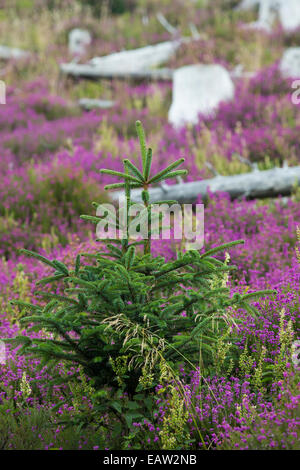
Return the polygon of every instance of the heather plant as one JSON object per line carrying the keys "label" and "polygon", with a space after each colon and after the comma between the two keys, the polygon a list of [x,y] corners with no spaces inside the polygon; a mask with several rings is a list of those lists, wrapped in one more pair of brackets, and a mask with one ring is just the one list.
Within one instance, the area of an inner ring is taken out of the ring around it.
{"label": "heather plant", "polygon": [[[199,275],[211,290],[227,289],[232,300],[261,289],[276,289],[277,295],[252,301],[257,315],[238,304],[225,307],[205,299],[215,311],[201,330],[201,338],[191,351],[185,344],[169,357],[169,347],[185,339],[203,319],[192,319],[189,310],[167,318],[165,327],[154,326],[165,307],[176,308],[176,304],[196,290],[205,295],[205,287],[187,278],[189,267],[182,267],[164,276],[168,282],[183,276],[184,283],[174,283],[172,292],[164,288],[156,291],[158,305],[149,314],[144,303],[130,300],[125,281],[120,296],[126,307],[124,315],[146,332],[141,341],[138,329],[130,339],[125,332],[108,324],[110,317],[121,313],[100,299],[102,294],[69,281],[75,274],[76,257],[80,255],[79,279],[95,285],[101,276],[112,283],[103,291],[115,302],[116,292],[109,289],[121,280],[113,263],[106,268],[102,257],[121,265],[124,261],[113,256],[107,242],[91,240],[91,221],[79,219],[79,215],[88,211],[91,194],[98,204],[105,201],[103,186],[111,183],[112,175],[98,172],[100,166],[124,173],[121,157],[128,158],[139,169],[139,143],[136,138],[135,119],[143,121],[153,152],[151,174],[155,175],[185,154],[186,182],[251,171],[251,160],[260,170],[299,163],[299,106],[291,102],[291,80],[282,77],[278,65],[285,49],[299,44],[299,30],[289,34],[276,27],[269,33],[243,27],[241,22],[248,23],[257,19],[257,13],[232,11],[239,0],[200,0],[186,4],[185,0],[135,0],[135,10],[112,16],[104,7],[101,18],[82,2],[66,0],[0,0],[0,44],[31,50],[31,57],[24,60],[1,61],[7,89],[7,103],[0,108],[0,257],[0,320],[0,337],[13,338],[22,335],[37,348],[48,348],[48,354],[23,354],[18,340],[6,345],[7,363],[0,365],[0,449],[133,449],[294,449],[299,447],[299,372],[296,355],[299,336],[300,258],[295,227],[300,225],[300,192],[296,185],[291,197],[250,201],[240,200],[231,201],[227,194],[210,194],[205,204],[205,251],[241,238],[246,242],[229,248],[231,263],[238,267],[233,271],[221,251],[213,254],[216,272]],[[167,123],[167,113],[171,103],[171,83],[110,80],[93,81],[64,79],[59,73],[59,63],[72,60],[67,47],[70,29],[88,28],[93,41],[82,60],[170,40],[171,36],[156,17],[159,10],[177,30],[179,36],[191,37],[191,22],[199,32],[199,37],[183,44],[166,66],[175,69],[185,64],[219,63],[232,72],[240,64],[245,72],[254,72],[253,78],[235,77],[235,100],[221,104],[213,117],[199,116],[199,124],[177,130]],[[166,265],[184,257],[187,247],[184,241],[151,240],[149,257],[154,266],[162,257]],[[135,260],[127,271],[139,297],[141,289],[151,289],[151,274],[137,272],[135,263],[145,256],[143,243],[136,245]],[[67,267],[70,275],[52,283],[36,285],[43,278],[62,273],[48,264],[18,252],[19,247],[35,250],[52,262],[56,260]],[[115,106],[106,110],[81,111],[75,102],[82,97],[115,100]],[[86,364],[73,365],[70,355],[82,360],[63,334],[89,354],[88,363],[98,356],[103,358],[98,370],[88,371]],[[163,342],[163,347],[151,346],[155,354],[147,361],[147,328]],[[95,322],[105,325],[104,342],[97,335]],[[49,357],[60,349],[70,360]],[[103,369],[107,377],[104,385],[95,384]],[[58,303],[56,307],[49,306],[49,319],[43,310],[52,299]],[[38,315],[41,322],[27,323],[26,316]],[[45,326],[53,318],[64,330]],[[87,304],[78,306],[80,294],[87,296]],[[28,302],[36,306],[36,312],[29,313]],[[138,308],[149,317],[145,320],[138,316]],[[204,306],[194,303],[200,314]],[[122,251],[121,243],[110,242]],[[17,299],[26,305],[9,303]]]}
{"label": "heather plant", "polygon": [[[77,450],[98,448],[95,446],[101,446],[103,449],[107,444],[107,435],[104,428],[98,428],[95,434],[95,426],[87,426],[84,431],[76,427],[68,427],[58,424],[59,415],[55,416],[52,410],[46,407],[24,405],[15,409],[15,400],[13,399],[0,405],[1,418],[0,429],[1,433],[0,438],[0,449],[13,450]],[[23,399],[18,398],[20,405]],[[69,413],[64,411],[66,417]]]}
{"label": "heather plant", "polygon": [[[156,391],[156,410],[153,419],[135,423],[136,432],[134,438],[142,440],[145,449],[161,449],[167,443],[168,449],[237,449],[241,450],[252,449],[297,449],[299,433],[299,402],[297,377],[294,371],[287,369],[282,380],[273,383],[270,395],[266,396],[261,389],[256,389],[251,385],[247,374],[243,379],[242,374],[227,377],[220,375],[208,378],[204,377],[200,367],[188,374],[185,369],[181,367],[180,374],[184,393],[180,392],[178,385],[171,384],[167,387],[157,386]],[[176,421],[177,425],[173,426]]]}
{"label": "heather plant", "polygon": [[[17,295],[19,299],[25,302],[30,302],[30,285],[29,280],[24,272],[23,267],[20,263],[17,267],[17,272],[13,282],[12,293]],[[20,311],[10,304],[7,304],[7,313],[8,317],[12,323],[18,322],[18,318],[22,315],[22,311],[20,314]]]}
{"label": "heather plant", "polygon": [[273,403],[268,406],[254,405],[246,395],[241,404],[237,406],[236,424],[231,427],[227,426],[227,433],[224,425],[224,440],[220,447],[224,449],[247,450],[299,450],[299,385],[296,374],[286,371],[284,379],[273,385]]}
{"label": "heather plant", "polygon": [[188,413],[186,404],[181,395],[178,391],[175,386],[172,386],[170,396],[170,404],[168,412],[164,417],[162,428],[160,432],[160,436],[162,444],[162,449],[170,450],[184,447],[188,449],[190,445],[190,437],[187,431],[187,424],[189,413]]}
{"label": "heather plant", "polygon": [[[299,248],[300,247],[296,246],[296,254],[299,265],[300,263],[300,253]],[[297,236],[298,244],[300,244],[300,227],[297,227]]]}
{"label": "heather plant", "polygon": [[[90,190],[94,193],[98,200],[103,202],[107,200],[106,196],[93,179],[84,175],[83,171],[78,168],[72,168],[71,164],[62,166],[57,159],[53,159],[50,166],[32,164],[22,171],[16,171],[7,177],[8,184],[2,186],[3,203],[0,203],[0,221],[1,255],[11,256],[14,251],[19,248],[21,244],[27,248],[32,249],[39,244],[46,248],[55,243],[67,244],[68,239],[68,233],[77,232],[84,225],[77,215],[87,210],[89,206],[88,201]],[[83,231],[88,232],[86,223]],[[15,190],[16,185],[19,189]]]}
{"label": "heather plant", "polygon": [[277,62],[268,67],[264,68],[258,72],[255,76],[250,79],[249,88],[250,92],[264,96],[270,96],[274,95],[281,96],[285,95],[286,96],[291,94],[291,90],[292,79],[283,78],[280,72],[279,66]]}
{"label": "heather plant", "polygon": [[[31,108],[39,114],[44,116],[49,121],[51,121],[66,117],[78,116],[80,113],[79,109],[75,106],[71,106],[63,100],[56,97],[45,97],[38,95],[37,96],[31,95],[30,98],[30,104]],[[26,102],[22,105],[25,107],[27,103]]]}
{"label": "heather plant", "polygon": [[[93,414],[99,416],[109,409],[116,414],[116,433],[120,424],[130,429],[133,420],[152,413],[151,391],[159,382],[162,376],[161,367],[168,369],[176,384],[177,370],[180,363],[185,362],[192,368],[199,364],[199,354],[206,370],[213,366],[215,345],[222,331],[235,323],[229,308],[244,308],[252,315],[256,315],[255,309],[248,304],[251,299],[274,292],[269,290],[243,295],[237,294],[231,295],[223,276],[233,268],[227,265],[228,255],[224,264],[212,255],[241,243],[241,241],[230,242],[201,254],[197,249],[177,253],[177,260],[166,261],[162,256],[152,257],[151,252],[151,236],[153,232],[151,224],[146,238],[139,241],[129,238],[130,225],[137,222],[129,216],[132,188],[142,188],[143,209],[141,215],[150,221],[154,204],[150,202],[148,189],[151,184],[186,174],[186,170],[177,170],[185,159],[179,159],[160,172],[151,176],[152,150],[147,148],[142,124],[138,121],[136,126],[141,148],[142,171],[126,158],[123,162],[124,172],[102,169],[102,173],[122,178],[125,182],[106,185],[107,189],[121,188],[125,190],[126,203],[125,218],[127,222],[126,236],[122,240],[114,239],[104,240],[107,250],[87,255],[91,262],[81,265],[83,254],[77,256],[73,268],[69,268],[59,260],[52,260],[33,252],[24,252],[51,267],[54,274],[38,280],[37,286],[54,285],[52,291],[40,290],[35,292],[43,303],[27,303],[20,300],[12,303],[27,311],[19,321],[30,331],[39,331],[43,335],[33,338],[20,336],[14,340],[24,344],[19,353],[25,352],[42,358],[42,364],[54,364],[62,360],[73,365],[80,365],[85,374],[91,378],[91,385],[95,390],[93,397]],[[93,216],[82,216],[86,220],[98,223],[103,219]],[[78,420],[91,419],[91,414],[83,411]],[[61,382],[61,377],[54,375],[53,384]],[[98,209],[105,207],[94,203]],[[120,220],[118,216],[117,225],[119,229]]]}

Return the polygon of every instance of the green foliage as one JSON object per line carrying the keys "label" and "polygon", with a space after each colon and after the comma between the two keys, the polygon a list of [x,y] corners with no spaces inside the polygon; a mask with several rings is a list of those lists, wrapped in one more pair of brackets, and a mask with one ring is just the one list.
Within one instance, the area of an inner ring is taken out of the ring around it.
{"label": "green foliage", "polygon": [[190,436],[186,425],[188,421],[189,415],[185,402],[176,387],[172,386],[171,389],[171,393],[170,404],[168,412],[164,417],[162,429],[160,432],[160,436],[162,443],[162,449],[169,450],[174,449],[174,450],[183,448],[184,445],[187,450],[189,448],[190,440]]}
{"label": "green foliage", "polygon": [[16,406],[13,398],[11,402],[7,401],[0,405],[0,450],[43,450],[48,448],[52,450],[64,449],[65,450],[78,450],[80,445],[82,449],[91,449],[96,445],[103,449],[105,448],[107,440],[107,436],[103,427],[95,429],[95,426],[88,426],[83,432],[79,426],[65,427],[57,424],[57,418],[51,409],[41,407],[29,406],[25,404]]}
{"label": "green foliage", "polygon": [[[19,353],[26,352],[42,358],[41,365],[54,364],[61,360],[80,366],[86,375],[91,378],[91,385],[95,391],[93,395],[95,416],[110,410],[117,415],[116,432],[120,423],[131,430],[132,421],[147,415],[153,410],[152,392],[162,379],[162,365],[176,381],[178,366],[183,363],[193,368],[199,364],[199,354],[206,367],[213,366],[221,334],[234,324],[230,308],[244,308],[254,316],[257,312],[247,302],[271,291],[243,295],[235,294],[231,296],[223,277],[233,268],[224,263],[213,257],[219,252],[228,249],[243,241],[235,241],[212,249],[204,253],[194,250],[179,252],[176,260],[166,261],[162,256],[152,257],[150,237],[153,231],[150,226],[148,237],[140,242],[130,240],[127,230],[124,239],[106,241],[106,251],[86,256],[87,262],[81,264],[82,255],[77,257],[72,268],[56,260],[50,260],[38,254],[22,250],[27,254],[50,266],[53,270],[52,277],[39,280],[38,285],[54,285],[52,290],[35,292],[41,300],[39,304],[30,304],[19,301],[12,302],[26,312],[19,321],[29,330],[47,332],[51,335],[36,338],[18,337],[15,341],[24,344]],[[151,174],[152,150],[147,148],[142,124],[137,121],[137,131],[141,148],[141,170],[128,160],[124,160],[124,173],[111,170],[101,172],[122,178],[122,183],[107,185],[107,189],[124,187],[127,204],[125,214],[128,228],[133,221],[128,212],[132,204],[131,189],[141,187],[144,217],[150,217],[152,205],[149,199],[149,185],[187,173],[178,169],[185,159],[178,160],[156,174]],[[97,223],[103,219],[93,216],[82,216]],[[145,408],[145,389],[151,402]],[[61,377],[57,376],[52,383],[59,383]],[[121,215],[119,210],[117,222],[119,228]],[[120,396],[124,396],[125,391],[127,399],[120,402]],[[143,398],[138,402],[135,395],[140,394]],[[91,413],[86,413],[86,418],[89,422]],[[83,420],[84,412],[78,419]],[[179,399],[174,395],[174,401]]]}
{"label": "green foliage", "polygon": [[75,102],[76,98],[78,100],[82,98],[97,98],[102,94],[105,89],[105,88],[102,83],[90,81],[80,81],[73,84],[72,85],[72,89],[71,87],[70,93]]}
{"label": "green foliage", "polygon": [[[30,248],[40,245],[47,249],[47,240],[43,239],[45,233],[49,244],[52,240],[65,245],[68,241],[67,234],[57,228],[59,220],[63,221],[71,231],[75,231],[81,221],[73,216],[89,209],[89,194],[92,192],[97,200],[105,202],[107,197],[95,182],[90,179],[86,180],[82,170],[69,166],[61,167],[57,161],[53,161],[50,171],[43,175],[43,170],[33,165],[29,165],[25,181],[23,175],[13,177],[15,183],[29,189],[19,193],[10,206],[10,213],[0,201],[0,232],[7,257],[14,250],[16,245],[20,245],[20,238],[23,236],[22,245]],[[12,199],[15,194],[14,184],[7,193],[7,197]],[[30,229],[26,228],[29,223]],[[27,197],[30,191],[30,198]]]}
{"label": "green foliage", "polygon": [[132,10],[135,4],[134,0],[84,0],[79,0],[82,4],[91,6],[92,10],[95,15],[100,15],[106,7],[112,14],[121,14],[129,10]]}
{"label": "green foliage", "polygon": [[72,117],[80,115],[80,109],[75,106],[70,106],[65,103],[54,102],[50,102],[50,100],[46,98],[42,98],[34,104],[33,108],[36,112],[45,116],[48,121],[52,121],[66,117]]}

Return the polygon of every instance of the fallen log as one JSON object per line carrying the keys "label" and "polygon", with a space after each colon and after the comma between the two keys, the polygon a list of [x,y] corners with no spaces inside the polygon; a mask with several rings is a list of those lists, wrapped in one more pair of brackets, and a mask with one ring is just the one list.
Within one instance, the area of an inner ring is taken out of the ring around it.
{"label": "fallen log", "polygon": [[135,49],[119,51],[105,56],[95,57],[89,61],[89,64],[101,67],[103,70],[119,72],[126,70],[129,72],[141,71],[151,69],[159,66],[167,62],[176,52],[183,43],[191,42],[191,38],[177,38],[179,39],[164,42]]}
{"label": "fallen log", "polygon": [[31,55],[30,52],[16,48],[7,47],[7,46],[0,45],[0,59],[7,60],[13,59],[16,60],[29,57]]}
{"label": "fallen log", "polygon": [[171,25],[167,20],[165,16],[160,12],[159,11],[156,15],[157,18],[160,23],[166,30],[168,32],[172,35],[174,36],[179,34],[179,30]]}
{"label": "fallen log", "polygon": [[173,74],[173,70],[165,68],[159,69],[156,68],[167,62],[175,54],[177,50],[182,44],[190,42],[193,38],[180,38],[160,43],[131,50],[126,50],[99,57],[95,57],[86,64],[77,64],[73,62],[60,65],[61,73],[77,77],[94,79],[105,78],[134,79],[165,80],[172,81]]}
{"label": "fallen log", "polygon": [[78,101],[79,106],[84,109],[86,110],[99,109],[107,109],[111,108],[115,105],[115,101],[107,100],[95,99],[83,98]]}
{"label": "fallen log", "polygon": [[[200,195],[204,201],[208,195],[208,190],[213,193],[218,192],[227,192],[232,199],[245,197],[249,199],[283,196],[290,195],[295,184],[300,184],[300,166],[292,167],[275,168],[270,170],[261,171],[255,170],[249,173],[239,174],[231,176],[217,176],[213,178],[200,181],[181,183],[173,185],[164,185],[159,187],[151,188],[149,191],[151,202],[167,200],[176,200],[180,203],[195,203]],[[132,200],[136,202],[141,202],[141,191],[138,189],[131,192]],[[124,193],[119,191],[111,193],[111,198],[115,201],[124,198]]]}
{"label": "fallen log", "polygon": [[130,79],[135,80],[168,81],[172,81],[173,75],[173,70],[167,68],[130,71],[125,69],[117,71],[111,70],[104,70],[99,66],[88,64],[65,63],[60,65],[60,69],[63,74],[76,78],[83,78],[92,80],[107,79],[113,79],[113,78],[126,80]]}
{"label": "fallen log", "polygon": [[[59,66],[62,74],[75,78],[79,78],[91,80],[111,79],[130,80],[166,81],[172,82],[175,69],[166,68],[130,71],[125,69],[120,71],[110,70],[103,70],[98,66],[90,64],[77,64],[73,62],[69,63],[64,63]],[[230,76],[234,79],[239,78],[251,78],[256,74],[253,72],[243,72],[239,67],[234,70],[229,72]]]}
{"label": "fallen log", "polygon": [[259,7],[258,14],[258,19],[256,22],[246,25],[247,27],[266,30],[267,32],[271,32],[273,26],[277,18],[277,16],[282,27],[285,32],[291,32],[297,30],[300,25],[300,19],[299,0],[243,0],[236,8],[237,11],[245,11],[253,9],[258,6]]}

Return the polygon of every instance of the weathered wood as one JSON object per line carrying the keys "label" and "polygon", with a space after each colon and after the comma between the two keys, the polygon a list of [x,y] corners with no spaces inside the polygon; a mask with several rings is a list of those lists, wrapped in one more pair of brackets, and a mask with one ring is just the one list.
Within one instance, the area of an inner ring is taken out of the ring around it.
{"label": "weathered wood", "polygon": [[89,64],[101,67],[104,70],[118,72],[122,72],[125,70],[129,72],[142,71],[152,69],[160,66],[170,60],[174,55],[180,46],[184,43],[190,42],[192,38],[181,38],[174,39],[167,41],[134,49],[125,50],[113,53],[105,56],[95,57],[90,60]]}
{"label": "weathered wood", "polygon": [[[208,190],[213,193],[218,192],[227,192],[234,199],[244,197],[249,199],[282,196],[290,195],[295,183],[300,184],[300,166],[295,167],[290,167],[278,168],[262,171],[257,170],[250,173],[239,174],[231,176],[216,176],[215,178],[199,181],[170,185],[165,184],[161,187],[156,187],[149,190],[150,196],[150,200],[154,202],[162,200],[176,200],[181,203],[195,203],[199,195],[205,200],[208,194]],[[141,190],[132,190],[132,199],[137,202],[141,201]],[[112,199],[117,201],[119,197],[124,198],[124,193],[119,191],[111,193]]]}
{"label": "weathered wood", "polygon": [[257,6],[259,7],[258,20],[255,22],[246,26],[253,28],[263,29],[270,32],[277,16],[284,31],[289,32],[299,29],[300,23],[300,17],[299,0],[244,0],[235,8],[239,11],[243,11],[250,10]]}
{"label": "weathered wood", "polygon": [[173,70],[167,68],[131,71],[114,71],[104,70],[99,66],[88,64],[64,63],[66,64],[61,64],[60,69],[63,74],[76,78],[82,78],[94,80],[105,79],[117,79],[126,80],[130,79],[135,80],[168,81],[172,81],[173,75]]}
{"label": "weathered wood", "polygon": [[78,101],[79,106],[84,109],[86,110],[99,109],[105,109],[112,108],[115,104],[115,102],[110,100],[92,99],[87,98],[83,98]]}
{"label": "weathered wood", "polygon": [[8,47],[6,46],[0,45],[0,59],[7,60],[13,59],[16,60],[29,57],[31,55],[30,52],[21,49]]}
{"label": "weathered wood", "polygon": [[[134,71],[125,71],[127,70],[119,71],[112,70],[110,71],[101,69],[100,66],[89,64],[77,64],[74,62],[70,63],[65,63],[60,65],[60,69],[63,74],[75,78],[80,78],[94,80],[108,79],[133,80],[165,81],[172,82],[175,69],[165,68]],[[233,79],[238,78],[250,78],[256,74],[252,72],[243,72],[240,68],[236,68],[235,70],[228,72]]]}
{"label": "weathered wood", "polygon": [[167,20],[165,16],[160,12],[159,11],[156,15],[157,18],[160,23],[166,30],[168,32],[172,35],[174,36],[179,34],[179,30],[171,25]]}
{"label": "weathered wood", "polygon": [[95,79],[106,78],[132,79],[167,80],[172,80],[173,74],[173,70],[165,68],[160,69],[156,68],[166,63],[175,54],[177,50],[182,44],[190,42],[193,38],[184,38],[180,38],[130,50],[126,50],[99,57],[95,57],[86,64],[77,64],[73,62],[61,65],[61,69],[62,73],[76,77]]}

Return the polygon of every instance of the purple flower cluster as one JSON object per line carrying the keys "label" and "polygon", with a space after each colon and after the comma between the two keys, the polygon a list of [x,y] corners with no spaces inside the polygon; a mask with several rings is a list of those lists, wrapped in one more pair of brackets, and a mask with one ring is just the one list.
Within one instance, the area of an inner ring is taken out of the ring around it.
{"label": "purple flower cluster", "polygon": [[[234,102],[221,104],[215,116],[208,118],[199,115],[199,123],[192,129],[188,126],[177,131],[166,123],[166,111],[171,99],[170,84],[146,84],[135,86],[124,83],[111,83],[117,101],[114,109],[84,112],[67,100],[50,94],[47,81],[42,78],[21,87],[9,87],[7,91],[7,105],[0,108],[0,338],[13,338],[20,334],[18,311],[9,304],[10,300],[20,298],[34,302],[35,281],[49,273],[47,267],[18,253],[17,249],[25,247],[62,261],[71,267],[77,254],[84,252],[95,252],[99,245],[94,240],[94,227],[79,219],[80,214],[94,214],[90,203],[105,201],[104,185],[111,182],[111,178],[98,172],[103,167],[122,170],[121,158],[129,157],[139,161],[139,147],[135,133],[135,120],[142,119],[154,153],[153,171],[158,171],[173,160],[184,156],[189,173],[187,181],[212,177],[204,162],[210,162],[221,175],[249,171],[237,156],[259,163],[261,169],[286,163],[290,165],[299,164],[300,150],[299,140],[300,120],[299,106],[291,104],[291,83],[281,78],[277,63],[258,72],[253,78],[237,80]],[[255,388],[250,375],[243,375],[237,363],[228,376],[205,374],[199,370],[187,374],[182,367],[181,376],[185,402],[188,406],[187,433],[198,448],[275,449],[296,448],[299,429],[297,410],[299,403],[298,371],[289,360],[289,350],[282,350],[282,311],[286,330],[292,324],[294,341],[299,337],[300,301],[300,271],[295,249],[297,245],[296,229],[300,224],[299,196],[296,190],[292,198],[261,201],[231,200],[227,194],[210,194],[205,211],[205,249],[238,239],[245,239],[244,245],[234,247],[230,252],[231,261],[237,268],[229,277],[228,283],[232,293],[244,293],[266,288],[276,289],[277,294],[254,302],[259,314],[256,318],[243,310],[233,311],[237,326],[233,332],[238,353],[242,354],[246,346],[252,359],[251,374],[258,370],[261,352],[265,348],[263,366],[278,367],[284,359],[285,370],[280,379],[273,379],[263,388]],[[50,400],[48,386],[52,374],[48,366],[41,367],[39,360],[19,354],[19,346],[7,346],[6,364],[0,364],[0,406],[10,423],[26,416],[37,448],[102,448],[94,433],[72,437],[57,422],[62,416],[75,414],[75,392],[66,382],[55,386]],[[220,55],[220,37],[203,39],[183,48],[173,60],[176,66],[197,61],[226,63],[233,52],[229,41]],[[161,393],[162,385],[157,388],[157,409],[152,421],[137,421],[133,426],[141,433],[145,448],[160,448],[162,428],[171,410],[169,392]],[[153,254],[173,259],[178,245],[157,240],[152,243]],[[103,54],[122,47],[125,41],[118,36],[113,44],[95,40],[94,46]],[[51,432],[42,424],[34,425],[37,410],[46,423],[51,419],[56,431]],[[10,430],[10,448],[22,447],[17,430]],[[255,33],[243,31],[239,36],[242,48]],[[90,398],[82,394],[82,406],[92,407]],[[166,34],[152,35],[152,42],[169,38]],[[61,374],[80,374],[73,368],[66,371],[60,363]],[[127,43],[134,48],[136,40],[126,38]],[[108,27],[102,31],[104,37],[111,35]],[[29,393],[23,388],[24,372]],[[67,398],[68,404],[58,405],[62,398]],[[33,336],[36,332],[22,331],[24,335]],[[275,44],[280,34],[275,31],[274,40]],[[146,32],[142,41],[150,42]],[[199,21],[207,21],[204,12]]]}

